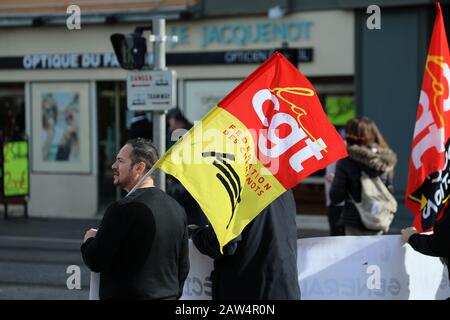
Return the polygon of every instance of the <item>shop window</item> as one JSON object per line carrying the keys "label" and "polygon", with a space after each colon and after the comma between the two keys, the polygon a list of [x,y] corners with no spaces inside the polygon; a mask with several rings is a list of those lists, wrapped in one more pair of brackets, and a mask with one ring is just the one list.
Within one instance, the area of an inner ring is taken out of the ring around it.
{"label": "shop window", "polygon": [[[297,212],[305,214],[326,214],[327,210],[326,205],[327,198],[325,194],[325,179],[326,169],[322,169],[314,173],[303,181],[300,184],[293,188],[297,206]],[[356,116],[356,108],[355,99],[353,93],[343,93],[327,94],[323,93],[319,95],[320,100],[330,122],[335,126],[339,133],[343,136],[345,126],[348,121]]]}
{"label": "shop window", "polygon": [[324,107],[327,114],[328,118],[333,125],[337,127],[344,127],[349,120],[353,119],[356,115],[356,109],[355,100],[353,95],[327,95],[324,100]]}
{"label": "shop window", "polygon": [[7,139],[12,139],[23,138],[25,135],[25,110],[24,83],[16,83],[14,84],[0,84],[0,136],[2,140]]}
{"label": "shop window", "polygon": [[184,91],[183,112],[190,122],[198,121],[220,101],[226,96],[239,84],[241,80],[185,80],[183,84],[184,86]]}

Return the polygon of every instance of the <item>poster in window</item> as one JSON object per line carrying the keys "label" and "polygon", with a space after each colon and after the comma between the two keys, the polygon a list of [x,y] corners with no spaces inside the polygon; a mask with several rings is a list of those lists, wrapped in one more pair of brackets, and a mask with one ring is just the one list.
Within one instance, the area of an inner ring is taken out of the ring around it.
{"label": "poster in window", "polygon": [[325,108],[328,118],[333,125],[338,126],[345,126],[348,121],[352,119],[356,116],[356,109],[355,100],[353,96],[327,96],[325,100]]}
{"label": "poster in window", "polygon": [[76,83],[34,83],[31,88],[32,112],[32,159],[33,171],[55,173],[59,172],[76,173],[90,173],[90,156],[89,83]]}
{"label": "poster in window", "polygon": [[188,80],[184,82],[184,93],[185,99],[184,104],[185,116],[192,122],[198,121],[237,86],[241,82],[238,80]]}
{"label": "poster in window", "polygon": [[28,141],[8,141],[3,143],[2,152],[3,166],[2,170],[3,174],[3,185],[1,189],[3,190],[3,197],[10,197],[25,196],[29,195],[29,169],[28,146]]}

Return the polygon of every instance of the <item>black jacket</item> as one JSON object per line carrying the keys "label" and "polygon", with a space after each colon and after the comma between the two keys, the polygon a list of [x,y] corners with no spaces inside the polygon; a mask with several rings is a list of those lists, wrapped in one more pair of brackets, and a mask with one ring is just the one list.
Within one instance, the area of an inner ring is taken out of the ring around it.
{"label": "black jacket", "polygon": [[[450,257],[450,205],[445,209],[444,216],[440,220],[436,222],[433,228],[433,234],[427,235],[417,233],[412,235],[407,242],[413,247],[413,249],[425,255],[437,257],[442,257],[447,259],[447,264]],[[450,268],[448,268],[449,274],[449,280],[450,278]]]}
{"label": "black jacket", "polygon": [[196,200],[195,200],[183,185],[175,178],[173,176],[167,175],[166,186],[166,190],[167,194],[174,198],[184,209],[186,213],[187,217],[187,225],[194,224],[199,226],[203,226],[209,223],[207,219]]}
{"label": "black jacket", "polygon": [[131,123],[130,130],[130,139],[137,138],[141,137],[144,138],[152,140],[153,138],[153,124],[147,119],[145,115],[141,115],[133,118]]}
{"label": "black jacket", "polygon": [[188,242],[185,211],[176,202],[157,187],[138,189],[131,195],[112,204],[107,210],[102,220],[96,236],[87,240],[81,247],[83,259],[87,266],[94,272],[100,272],[100,284],[99,293],[100,299],[175,299],[181,296],[184,283],[189,271]]}
{"label": "black jacket", "polygon": [[361,230],[368,230],[362,223],[360,216],[356,208],[352,202],[348,194],[350,193],[353,199],[359,203],[361,200],[361,185],[360,180],[362,171],[366,172],[369,176],[379,176],[393,194],[393,170],[397,160],[394,152],[387,148],[381,148],[376,151],[363,146],[353,145],[347,148],[349,157],[339,160],[336,166],[335,176],[330,191],[330,197],[332,204],[338,204],[345,200],[345,204],[342,213],[343,224]]}
{"label": "black jacket", "polygon": [[214,259],[214,269],[211,275],[212,285],[212,296],[213,300],[248,299],[256,300],[265,299],[300,299],[300,290],[298,282],[297,257],[297,247],[296,208],[292,191],[287,191],[268,206],[251,222],[247,225],[240,236],[225,246],[223,256],[219,250],[219,245],[214,231],[209,227],[202,227],[193,232],[192,239],[198,250]]}

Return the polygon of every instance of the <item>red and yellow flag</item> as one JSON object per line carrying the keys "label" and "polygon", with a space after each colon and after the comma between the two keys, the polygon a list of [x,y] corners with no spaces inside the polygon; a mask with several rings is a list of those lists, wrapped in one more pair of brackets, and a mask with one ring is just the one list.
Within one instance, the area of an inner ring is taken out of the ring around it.
{"label": "red and yellow flag", "polygon": [[176,177],[187,189],[197,201],[208,218],[218,238],[221,248],[241,233],[245,226],[269,204],[285,191],[293,187],[310,174],[347,155],[344,143],[332,124],[328,121],[315,91],[307,79],[286,59],[280,54],[276,52],[217,105],[161,158],[155,166]]}
{"label": "red and yellow flag", "polygon": [[443,209],[447,204],[450,193],[449,146],[450,128],[449,116],[450,104],[449,86],[450,82],[450,57],[444,23],[440,5],[437,2],[437,14],[425,66],[425,70],[420,95],[412,146],[405,203],[415,216],[414,225],[420,232],[431,230],[436,220],[440,219]]}

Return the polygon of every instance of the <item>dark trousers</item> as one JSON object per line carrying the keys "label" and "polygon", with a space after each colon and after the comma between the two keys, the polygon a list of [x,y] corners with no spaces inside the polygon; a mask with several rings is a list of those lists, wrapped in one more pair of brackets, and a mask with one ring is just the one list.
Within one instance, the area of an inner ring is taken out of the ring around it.
{"label": "dark trousers", "polygon": [[330,236],[340,236],[345,235],[345,231],[341,216],[344,206],[338,206],[330,205],[328,208],[328,219],[330,230]]}

